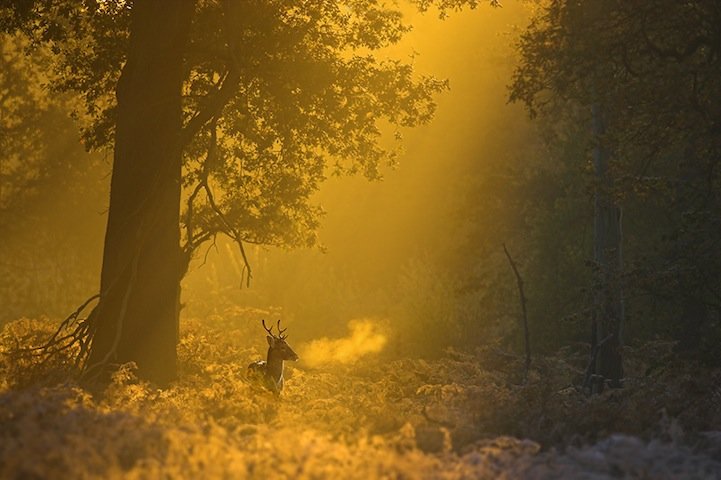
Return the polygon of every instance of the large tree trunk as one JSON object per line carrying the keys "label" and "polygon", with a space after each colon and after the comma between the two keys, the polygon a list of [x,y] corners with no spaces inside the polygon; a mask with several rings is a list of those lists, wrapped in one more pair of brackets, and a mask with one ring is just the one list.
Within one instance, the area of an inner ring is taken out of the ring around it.
{"label": "large tree trunk", "polygon": [[182,123],[181,92],[184,77],[183,54],[187,43],[194,4],[194,0],[145,0],[134,2],[127,62],[124,67],[116,91],[118,103],[114,158],[109,209],[101,278],[101,299],[93,319],[94,328],[86,372],[89,377],[105,376],[113,365],[134,361],[141,377],[164,385],[175,377],[181,267],[179,232],[182,151],[180,137]]}
{"label": "large tree trunk", "polygon": [[593,126],[596,143],[593,154],[596,185],[594,212],[594,260],[597,268],[594,316],[592,330],[592,343],[595,357],[594,373],[602,380],[593,382],[592,390],[596,393],[601,391],[606,380],[614,387],[620,387],[623,376],[623,367],[621,349],[624,318],[624,309],[621,280],[622,245],[621,210],[614,200],[611,192],[613,184],[612,177],[609,171],[609,153],[603,142],[605,127],[603,113],[597,104],[593,108]]}

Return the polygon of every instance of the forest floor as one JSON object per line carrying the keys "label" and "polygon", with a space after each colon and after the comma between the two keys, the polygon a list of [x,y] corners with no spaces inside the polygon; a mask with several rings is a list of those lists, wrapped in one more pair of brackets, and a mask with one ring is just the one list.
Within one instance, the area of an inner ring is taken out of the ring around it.
{"label": "forest floor", "polygon": [[582,479],[631,478],[656,479],[721,478],[721,372],[690,363],[674,364],[669,343],[654,342],[626,351],[627,377],[625,388],[589,398],[571,385],[583,370],[587,353],[567,349],[553,356],[535,359],[528,383],[520,384],[521,360],[490,346],[467,355],[451,351],[438,360],[371,358],[352,364],[335,364],[313,369],[290,365],[286,371],[286,385],[280,399],[245,379],[247,363],[263,355],[246,341],[248,332],[234,323],[217,319],[209,321],[184,320],[179,351],[181,377],[173,386],[162,391],[136,380],[131,366],[120,370],[102,396],[94,396],[58,374],[58,366],[13,354],[20,345],[38,344],[54,328],[47,321],[21,320],[5,325],[0,338],[0,478],[44,479],[89,478],[283,478],[432,479],[565,478]]}

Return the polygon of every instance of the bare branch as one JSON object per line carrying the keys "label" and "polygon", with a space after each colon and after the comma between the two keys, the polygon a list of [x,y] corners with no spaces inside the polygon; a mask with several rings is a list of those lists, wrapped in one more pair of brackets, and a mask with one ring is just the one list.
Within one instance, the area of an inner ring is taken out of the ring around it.
{"label": "bare branch", "polygon": [[[246,279],[246,286],[249,287],[252,276],[252,270],[245,250],[240,232],[231,225],[226,216],[217,204],[212,190],[209,183],[210,168],[217,158],[217,119],[213,118],[210,127],[210,138],[208,150],[199,181],[188,200],[186,216],[186,231],[187,241],[183,248],[189,264],[190,256],[198,244],[215,236],[214,232],[203,232],[195,236],[193,232],[193,214],[194,202],[201,190],[205,191],[209,206],[220,220],[223,227],[222,232],[237,244],[244,262],[241,277]],[[207,260],[207,252],[204,261]]]}
{"label": "bare branch", "polygon": [[525,348],[525,360],[524,383],[527,382],[531,362],[530,343],[530,339],[527,314],[527,309],[526,305],[527,301],[524,293],[522,276],[521,277],[516,265],[504,243],[503,245],[503,249],[516,277],[523,317]]}
{"label": "bare branch", "polygon": [[252,277],[252,270],[244,248],[243,241],[239,231],[231,226],[225,215],[216,203],[212,191],[206,181],[204,185],[208,200],[211,207],[225,227],[224,233],[237,244],[244,262],[244,270],[247,270],[246,285],[249,288]]}

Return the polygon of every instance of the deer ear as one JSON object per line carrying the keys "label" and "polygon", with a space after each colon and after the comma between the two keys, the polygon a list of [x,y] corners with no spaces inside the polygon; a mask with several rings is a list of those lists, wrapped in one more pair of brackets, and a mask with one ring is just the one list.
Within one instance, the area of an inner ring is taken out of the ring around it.
{"label": "deer ear", "polygon": [[270,347],[271,345],[271,348],[274,344],[274,338],[270,336],[267,336],[267,341]]}

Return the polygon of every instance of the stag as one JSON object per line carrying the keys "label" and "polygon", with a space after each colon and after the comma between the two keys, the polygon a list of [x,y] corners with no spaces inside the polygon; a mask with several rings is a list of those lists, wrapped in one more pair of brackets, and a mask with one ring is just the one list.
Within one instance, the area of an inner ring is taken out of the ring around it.
{"label": "stag", "polygon": [[262,324],[268,335],[266,338],[269,345],[267,356],[267,361],[259,360],[252,363],[248,366],[248,375],[262,379],[265,386],[278,395],[282,391],[284,382],[283,373],[285,360],[293,361],[297,361],[299,357],[286,342],[287,336],[283,334],[287,329],[281,329],[280,320],[277,323],[278,335],[273,334],[272,327],[268,328],[262,319]]}

